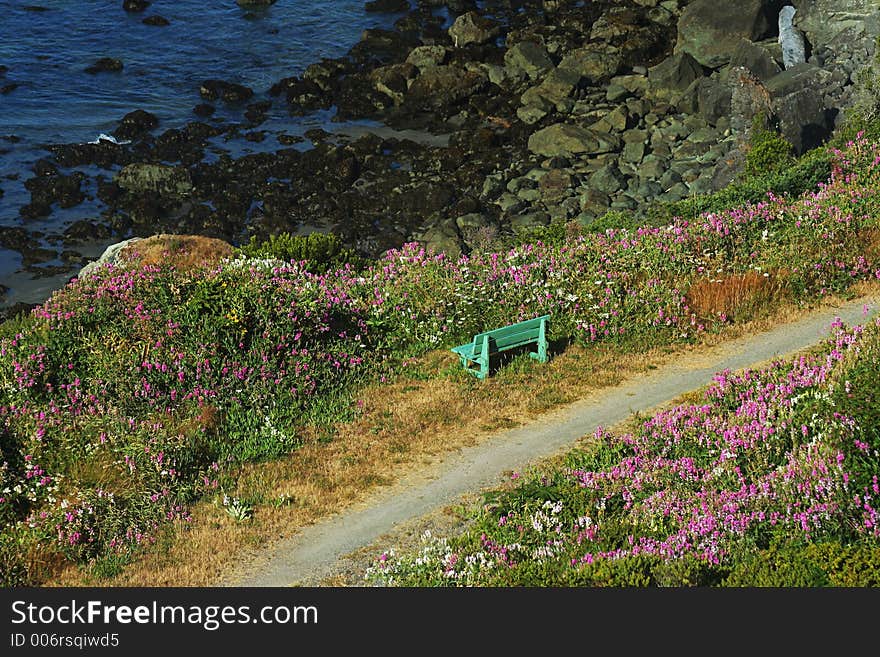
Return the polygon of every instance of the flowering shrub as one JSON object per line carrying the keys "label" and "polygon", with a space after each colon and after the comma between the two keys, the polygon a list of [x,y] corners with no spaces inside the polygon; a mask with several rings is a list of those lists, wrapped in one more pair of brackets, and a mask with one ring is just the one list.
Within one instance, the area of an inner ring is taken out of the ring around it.
{"label": "flowering shrub", "polygon": [[[278,457],[298,447],[302,424],[335,414],[350,387],[426,350],[454,346],[478,332],[542,314],[551,314],[551,337],[568,337],[585,344],[606,341],[643,345],[689,340],[732,319],[710,304],[694,305],[688,295],[699,286],[772,273],[777,293],[804,300],[844,289],[856,280],[880,276],[865,247],[866,234],[877,230],[879,148],[861,139],[834,153],[835,165],[829,183],[797,200],[770,195],[762,202],[656,227],[575,236],[556,244],[537,242],[499,252],[481,252],[454,260],[407,243],[368,267],[309,268],[309,263],[240,257],[207,269],[180,271],[167,265],[109,265],[55,293],[25,321],[6,329],[0,341],[0,514],[0,547],[39,540],[74,560],[89,559],[105,550],[135,548],[164,521],[186,519],[185,505],[203,494],[222,494],[220,480],[226,464]],[[803,453],[787,466],[795,473],[814,467],[835,467],[824,453]],[[839,489],[823,489],[825,507],[804,510],[807,525],[838,503]],[[523,549],[549,560],[561,546],[519,542]],[[751,306],[737,296],[737,308]],[[504,543],[517,560],[523,555]]]}
{"label": "flowering shrub", "polygon": [[[870,367],[872,374],[860,380],[873,399],[873,414],[880,405],[874,389],[880,377],[880,319],[872,324],[847,330],[836,322],[834,335],[818,353],[739,374],[719,373],[698,404],[681,405],[659,413],[641,423],[636,432],[619,436],[597,431],[598,449],[570,455],[567,467],[520,483],[511,493],[495,495],[483,509],[473,530],[451,540],[430,538],[419,554],[380,558],[366,573],[367,580],[383,585],[514,585],[534,583],[536,570],[542,582],[639,585],[719,582],[724,574],[739,567],[738,584],[750,572],[740,564],[773,547],[827,543],[872,545],[873,555],[880,555],[880,442],[876,428],[838,411],[840,401],[858,395],[851,373]],[[698,580],[682,581],[681,573],[695,574],[694,564],[702,564],[703,573]],[[679,562],[687,565],[672,582],[669,565]]]}

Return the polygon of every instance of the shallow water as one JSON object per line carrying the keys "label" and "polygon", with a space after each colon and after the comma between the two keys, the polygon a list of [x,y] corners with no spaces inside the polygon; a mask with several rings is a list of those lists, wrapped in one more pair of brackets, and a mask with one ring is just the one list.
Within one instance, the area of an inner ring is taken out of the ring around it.
{"label": "shallow water", "polygon": [[[157,132],[197,119],[191,109],[202,101],[197,91],[202,80],[216,78],[247,85],[259,96],[280,78],[301,74],[305,67],[321,58],[341,56],[358,41],[365,27],[390,27],[400,14],[365,13],[363,0],[280,0],[266,8],[246,10],[232,1],[154,0],[144,13],[125,13],[121,0],[0,0],[0,65],[9,69],[0,76],[0,88],[15,83],[17,88],[0,96],[0,223],[0,227],[21,226],[44,233],[43,246],[58,251],[62,248],[51,240],[76,220],[97,217],[101,205],[93,199],[67,210],[54,208],[50,217],[25,221],[18,210],[31,200],[22,183],[32,176],[32,163],[48,154],[41,146],[51,143],[71,143],[95,140],[100,133],[111,133],[125,114],[139,108],[155,114],[160,121]],[[16,252],[0,248],[0,283],[10,288],[4,304],[39,301],[72,274],[36,277],[21,270],[21,258]],[[297,135],[317,125],[329,130],[330,112],[298,118],[287,115],[283,107],[274,107],[263,129]],[[123,71],[88,74],[83,70],[103,56],[122,60]],[[235,154],[258,150],[260,145],[244,141],[222,145]],[[96,243],[75,249],[89,258],[100,254],[106,244]],[[171,21],[167,27],[149,26],[140,21],[156,13]],[[218,103],[215,118],[242,120]],[[88,197],[96,190],[83,185]],[[37,4],[42,10],[27,10]]]}

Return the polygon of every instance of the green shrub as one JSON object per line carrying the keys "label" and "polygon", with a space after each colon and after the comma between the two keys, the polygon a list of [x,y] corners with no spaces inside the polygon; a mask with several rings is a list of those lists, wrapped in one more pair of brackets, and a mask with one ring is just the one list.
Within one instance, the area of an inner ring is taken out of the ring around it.
{"label": "green shrub", "polygon": [[779,171],[789,167],[794,163],[793,146],[788,142],[776,131],[764,129],[753,132],[750,147],[746,154],[746,163],[745,172],[747,176],[756,176]]}
{"label": "green shrub", "polygon": [[256,258],[275,258],[286,262],[295,261],[306,261],[308,270],[317,273],[321,273],[350,264],[358,269],[365,263],[354,251],[345,247],[338,236],[332,233],[322,233],[316,232],[305,235],[295,235],[286,232],[271,236],[266,241],[253,236],[248,243],[238,248],[238,253],[245,257]]}
{"label": "green shrub", "polygon": [[610,229],[620,229],[635,230],[647,223],[644,218],[639,217],[633,212],[626,212],[614,210],[610,210],[600,217],[597,218],[585,226],[585,231],[591,233],[603,233]]}
{"label": "green shrub", "polygon": [[835,542],[818,544],[796,545],[781,547],[773,546],[760,552],[753,557],[737,564],[723,581],[723,585],[729,587],[872,587],[880,585],[880,545],[862,543],[846,545]]}

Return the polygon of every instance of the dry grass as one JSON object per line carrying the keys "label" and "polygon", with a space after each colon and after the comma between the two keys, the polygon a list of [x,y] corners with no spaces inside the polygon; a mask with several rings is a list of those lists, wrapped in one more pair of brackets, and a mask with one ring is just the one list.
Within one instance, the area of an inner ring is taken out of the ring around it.
{"label": "dry grass", "polygon": [[[355,420],[335,426],[329,442],[324,431],[310,430],[302,447],[286,458],[274,462],[248,465],[239,473],[238,496],[253,501],[253,520],[237,523],[215,502],[207,501],[195,505],[192,524],[168,529],[156,545],[139,556],[122,574],[110,579],[94,579],[83,569],[68,567],[49,586],[214,586],[247,559],[277,540],[346,508],[365,503],[382,488],[432,464],[444,454],[487,440],[493,433],[525,423],[554,408],[649,370],[705,357],[732,339],[760,332],[828,308],[842,300],[829,299],[812,311],[791,306],[777,307],[751,322],[727,326],[720,334],[707,335],[699,345],[651,348],[639,353],[624,353],[612,346],[568,347],[544,365],[522,356],[483,382],[463,373],[454,355],[445,351],[432,352],[422,358],[395,382],[370,386],[359,393],[360,410]],[[855,294],[880,294],[880,284],[860,284]]]}
{"label": "dry grass", "polygon": [[880,257],[880,228],[870,228],[864,230],[860,236],[864,241],[865,246],[863,251],[869,262],[876,262]]}
{"label": "dry grass", "polygon": [[784,277],[769,272],[763,273],[750,271],[743,274],[732,274],[722,278],[699,278],[691,287],[687,295],[690,308],[699,317],[705,320],[718,318],[722,316],[735,319],[752,314],[757,309],[782,296],[785,288]]}
{"label": "dry grass", "polygon": [[203,266],[212,266],[234,255],[234,246],[222,240],[194,235],[159,234],[135,242],[125,248],[120,256],[128,260],[136,260],[140,266],[151,265],[171,266],[182,271]]}

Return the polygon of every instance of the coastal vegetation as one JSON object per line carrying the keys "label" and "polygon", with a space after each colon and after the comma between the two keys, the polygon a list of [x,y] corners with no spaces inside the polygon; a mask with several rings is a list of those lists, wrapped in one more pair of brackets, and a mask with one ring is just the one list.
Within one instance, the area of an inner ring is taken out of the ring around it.
{"label": "coastal vegetation", "polygon": [[618,434],[599,429],[589,446],[572,451],[559,463],[526,474],[514,473],[509,488],[488,492],[465,531],[449,539],[425,533],[419,551],[397,555],[392,550],[381,554],[365,576],[373,584],[407,586],[842,586],[880,586],[880,486],[878,472],[880,403],[875,385],[880,375],[880,320],[865,325],[848,328],[837,322],[832,338],[805,356],[737,374],[720,371],[708,388],[688,402],[631,422],[630,430]]}
{"label": "coastal vegetation", "polygon": [[[416,363],[470,338],[477,331],[548,313],[555,352],[616,347],[622,354],[664,345],[690,344],[772,310],[848,293],[856,283],[880,278],[877,186],[880,146],[862,134],[773,173],[778,177],[827,160],[828,179],[800,194],[766,192],[763,197],[706,211],[656,225],[598,230],[572,223],[552,239],[486,245],[456,259],[410,242],[373,262],[349,258],[332,238],[282,238],[248,245],[215,265],[183,269],[132,260],[105,266],[53,294],[44,304],[1,325],[0,349],[0,449],[0,571],[4,586],[43,583],[73,563],[97,577],[115,575],[171,527],[187,527],[193,503],[212,499],[235,522],[249,522],[256,504],[240,495],[237,480],[250,464],[271,463],[303,448],[331,448],[336,425],[358,418],[358,391],[369,385],[393,382]],[[802,435],[787,431],[788,445],[748,443],[767,465],[801,473],[814,465],[835,466],[862,502],[842,500],[838,480],[803,479],[834,498],[820,500],[843,552],[809,548],[813,561],[869,558],[872,553],[849,543],[877,525],[858,525],[853,503],[873,521],[870,473],[876,471],[876,439],[866,433],[876,400],[856,386],[852,398],[833,396],[876,374],[875,330],[842,332],[826,359],[800,361],[799,385],[777,384],[789,375],[781,363],[760,376],[778,386],[763,393],[761,418],[780,417]],[[733,463],[718,463],[720,446],[696,431],[678,448],[675,420],[656,428],[675,437],[656,463],[641,433],[610,442],[597,457],[584,454],[558,486],[561,498],[548,498],[538,483],[521,495],[523,509],[507,502],[486,513],[527,514],[538,497],[549,528],[581,518],[583,509],[555,505],[588,477],[631,457],[629,477],[648,476],[645,463],[652,461],[653,487],[680,476],[682,459],[693,465],[683,480],[698,480],[719,466],[725,485],[763,485],[770,472],[748,466],[745,446]],[[648,535],[628,530],[634,519],[621,515],[619,491],[598,487],[591,503],[603,500],[616,525],[592,555],[623,549],[611,537],[643,536],[652,546],[688,512],[683,491],[674,517]],[[754,382],[748,374],[717,385],[711,400],[679,415],[737,426],[736,403]],[[616,572],[590,582],[664,582],[656,551],[641,553],[632,580]],[[685,552],[683,582],[721,582],[704,551]],[[762,530],[756,539],[750,527],[736,549],[775,549],[760,556],[766,562],[793,548]],[[816,418],[784,415],[801,386],[811,391]],[[514,540],[505,533],[484,549],[496,556]],[[748,507],[747,511],[791,519],[779,508]],[[842,408],[840,417],[828,416],[825,394]],[[571,541],[547,557],[573,556]],[[439,368],[432,376],[461,377],[455,368]],[[281,495],[264,503],[295,504]],[[833,433],[829,447],[813,438]],[[527,576],[546,571],[538,560]],[[826,389],[837,375],[845,377],[837,388]],[[778,490],[778,505],[794,492]],[[753,563],[751,570],[764,573],[769,566]],[[406,561],[395,577],[406,581]],[[626,449],[639,447],[637,464]],[[734,550],[720,539],[716,550]]]}

